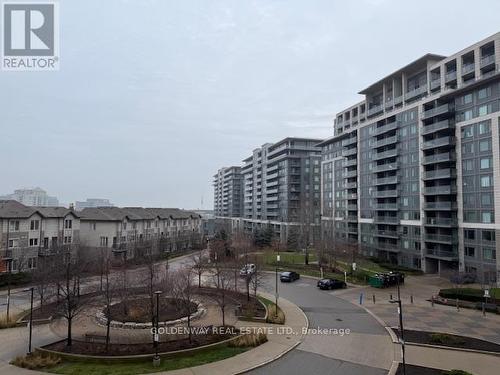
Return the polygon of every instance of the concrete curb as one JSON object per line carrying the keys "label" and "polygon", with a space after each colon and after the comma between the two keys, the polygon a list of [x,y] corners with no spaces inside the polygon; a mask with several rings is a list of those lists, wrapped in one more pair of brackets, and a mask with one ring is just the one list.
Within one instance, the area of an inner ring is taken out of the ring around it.
{"label": "concrete curb", "polygon": [[480,350],[464,348],[448,347],[450,346],[435,345],[419,343],[409,342],[405,342],[406,347],[407,346],[415,346],[431,348],[436,349],[441,349],[457,351],[464,352],[481,354],[495,356],[500,357],[500,352],[493,352]]}
{"label": "concrete curb", "polygon": [[399,366],[399,364],[402,362],[397,361],[393,361],[390,369],[389,370],[388,375],[395,375]]}
{"label": "concrete curb", "polygon": [[361,307],[371,316],[383,327],[385,328],[391,338],[391,339],[394,344],[399,344],[399,340],[398,340],[397,336],[391,327],[386,325],[386,323],[374,313],[368,309],[368,308],[363,305],[358,305]]}

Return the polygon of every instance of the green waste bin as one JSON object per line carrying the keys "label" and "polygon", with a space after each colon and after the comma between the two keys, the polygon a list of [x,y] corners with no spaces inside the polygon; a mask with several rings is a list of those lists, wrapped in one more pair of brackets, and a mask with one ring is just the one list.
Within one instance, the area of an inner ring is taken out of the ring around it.
{"label": "green waste bin", "polygon": [[384,283],[382,278],[375,276],[371,276],[369,279],[369,285],[373,287],[379,288],[383,288],[384,287]]}

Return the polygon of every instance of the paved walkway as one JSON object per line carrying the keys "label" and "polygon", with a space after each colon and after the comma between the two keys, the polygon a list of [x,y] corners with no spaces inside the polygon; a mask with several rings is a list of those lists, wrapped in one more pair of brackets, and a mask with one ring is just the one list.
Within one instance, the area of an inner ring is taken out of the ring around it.
{"label": "paved walkway", "polygon": [[[462,308],[458,311],[454,307],[435,304],[433,308],[429,300],[432,295],[437,295],[440,288],[453,287],[450,283],[441,278],[431,275],[407,277],[404,284],[401,288],[401,298],[403,302],[404,329],[410,329],[449,333],[470,336],[500,344],[500,315],[487,313],[484,317],[481,311]],[[336,295],[358,305],[361,292],[363,296],[363,305],[377,316],[384,321],[385,325],[392,327],[398,327],[397,305],[389,303],[390,296],[397,299],[397,292],[396,287],[381,289],[369,287],[357,287],[346,289]],[[373,303],[373,295],[375,295],[375,303]],[[413,304],[410,302],[413,295]]]}

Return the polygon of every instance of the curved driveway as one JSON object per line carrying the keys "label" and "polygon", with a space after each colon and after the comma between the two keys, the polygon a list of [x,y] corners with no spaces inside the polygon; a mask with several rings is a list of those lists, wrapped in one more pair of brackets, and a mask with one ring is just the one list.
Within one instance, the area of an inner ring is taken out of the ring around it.
{"label": "curved driveway", "polygon": [[[248,373],[253,375],[262,374],[274,374],[293,375],[297,374],[322,375],[332,374],[339,375],[379,375],[386,374],[396,356],[396,348],[392,342],[386,330],[370,315],[363,309],[335,296],[340,291],[322,291],[317,288],[315,279],[304,278],[293,283],[279,283],[279,295],[298,305],[308,317],[310,329],[350,329],[350,334],[344,336],[331,334],[327,335],[310,333],[299,346],[278,360]],[[263,289],[270,293],[274,293],[274,277],[267,274]]]}

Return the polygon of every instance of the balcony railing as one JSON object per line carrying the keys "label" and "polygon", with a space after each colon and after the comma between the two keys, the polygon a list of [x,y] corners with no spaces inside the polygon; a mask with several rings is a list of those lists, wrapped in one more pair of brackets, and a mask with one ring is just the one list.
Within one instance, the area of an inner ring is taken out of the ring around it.
{"label": "balcony railing", "polygon": [[439,249],[426,249],[426,255],[431,257],[447,259],[448,260],[457,260],[458,258],[458,254],[452,251],[447,251]]}
{"label": "balcony railing", "polygon": [[447,103],[431,109],[424,111],[422,115],[423,119],[427,119],[434,116],[440,115],[446,113],[450,111],[450,107],[448,103]]}
{"label": "balcony railing", "polygon": [[350,211],[357,211],[357,204],[348,204],[347,206],[347,210]]}
{"label": "balcony railing", "polygon": [[481,68],[495,63],[495,55],[489,55],[487,56],[483,56],[481,59],[480,64]]}
{"label": "balcony railing", "polygon": [[475,68],[475,64],[474,63],[470,63],[462,66],[462,74],[464,75],[469,73],[474,72]]}
{"label": "balcony railing", "polygon": [[426,85],[419,87],[407,92],[405,95],[405,100],[409,100],[417,97],[425,93],[427,93],[427,89]]}
{"label": "balcony railing", "polygon": [[456,187],[448,185],[443,185],[445,186],[440,186],[424,187],[424,195],[445,195],[456,194],[457,191]]}
{"label": "balcony railing", "polygon": [[455,236],[449,235],[433,234],[425,233],[424,236],[424,240],[428,242],[434,242],[450,244],[454,244],[458,243],[458,238]]}
{"label": "balcony railing", "polygon": [[446,73],[445,77],[445,81],[448,82],[455,80],[456,80],[457,76],[457,72],[456,71],[453,71]]}
{"label": "balcony railing", "polygon": [[448,218],[442,218],[436,217],[438,218],[431,217],[427,217],[425,220],[425,225],[432,226],[434,226],[453,227],[457,225],[457,221],[456,219]]}
{"label": "balcony railing", "polygon": [[354,171],[349,171],[345,172],[344,177],[347,178],[357,177],[357,170],[352,170]]}
{"label": "balcony railing", "polygon": [[352,222],[356,222],[358,221],[358,217],[354,215],[348,215],[346,218],[347,221]]}
{"label": "balcony railing", "polygon": [[435,79],[430,82],[430,89],[432,90],[436,90],[434,89],[440,88],[441,84],[441,80],[439,79]]}
{"label": "balcony railing", "polygon": [[398,155],[398,149],[396,148],[388,150],[382,152],[378,152],[373,156],[373,160],[380,160],[386,158],[394,157]]}
{"label": "balcony railing", "polygon": [[432,155],[424,156],[423,160],[423,164],[429,164],[443,162],[451,161],[455,161],[456,157],[455,153],[446,152],[445,153],[441,153]]}
{"label": "balcony railing", "polygon": [[399,218],[396,216],[390,216],[386,215],[384,216],[375,216],[374,221],[374,222],[379,223],[386,223],[395,224],[399,223]]}
{"label": "balcony railing", "polygon": [[372,171],[375,173],[380,172],[397,170],[398,168],[398,164],[397,162],[393,162],[391,163],[387,163],[381,164],[374,166]]}
{"label": "balcony railing", "polygon": [[355,137],[350,137],[352,138],[344,139],[342,142],[342,146],[346,146],[354,144],[358,143],[357,142],[357,138]]}
{"label": "balcony railing", "polygon": [[429,210],[456,210],[457,206],[456,202],[426,202],[424,205],[424,209]]}
{"label": "balcony railing", "polygon": [[348,190],[349,189],[357,188],[357,183],[355,182],[349,182],[351,183],[346,183],[345,186]]}
{"label": "balcony railing", "polygon": [[422,130],[423,135],[432,133],[441,130],[449,129],[453,128],[453,126],[451,122],[447,119],[435,123],[430,125],[425,125]]}
{"label": "balcony railing", "polygon": [[377,248],[383,250],[394,252],[398,252],[401,250],[399,246],[396,244],[389,243],[385,242],[378,242],[376,245]]}
{"label": "balcony railing", "polygon": [[376,128],[374,132],[374,135],[379,135],[389,131],[397,129],[398,126],[396,121],[389,123],[380,127]]}
{"label": "balcony railing", "polygon": [[456,176],[456,171],[449,168],[442,168],[444,169],[440,169],[429,171],[425,171],[424,174],[424,180],[432,179],[447,178],[455,178]]}
{"label": "balcony railing", "polygon": [[423,146],[422,144],[422,149],[428,149],[445,146],[452,145],[456,144],[455,143],[455,138],[450,136],[445,136],[447,137],[443,137],[432,139],[433,140],[424,141]]}
{"label": "balcony railing", "polygon": [[398,196],[398,192],[395,188],[394,190],[388,190],[376,191],[375,193],[375,197],[378,198],[392,197],[396,197]]}
{"label": "balcony railing", "polygon": [[352,194],[348,194],[347,193],[346,198],[350,200],[357,199],[357,197],[358,197],[356,193],[350,193]]}
{"label": "balcony railing", "polygon": [[395,238],[399,238],[399,235],[397,231],[383,230],[378,230],[375,232],[376,236],[381,237]]}
{"label": "balcony railing", "polygon": [[398,182],[398,176],[391,176],[389,177],[381,178],[377,178],[375,181],[375,185],[395,184],[399,183]]}
{"label": "balcony railing", "polygon": [[398,210],[398,204],[396,203],[383,203],[381,204],[377,204],[375,208],[377,209],[375,210],[383,210],[381,211],[390,210]]}
{"label": "balcony railing", "polygon": [[346,156],[357,155],[357,148],[353,147],[355,148],[343,149],[342,152],[342,156]]}
{"label": "balcony railing", "polygon": [[398,141],[397,136],[392,136],[390,137],[384,138],[376,141],[374,145],[374,147],[380,147],[395,143]]}
{"label": "balcony railing", "polygon": [[395,99],[393,101],[395,106],[396,105],[401,104],[403,100],[403,96],[401,95],[393,98]]}
{"label": "balcony railing", "polygon": [[350,159],[346,161],[344,165],[347,167],[352,166],[354,166],[358,164],[357,159],[358,158],[352,158],[354,159]]}
{"label": "balcony railing", "polygon": [[384,108],[382,104],[378,105],[376,105],[371,107],[367,112],[368,117],[369,116],[372,116],[380,113],[383,112],[383,108]]}

